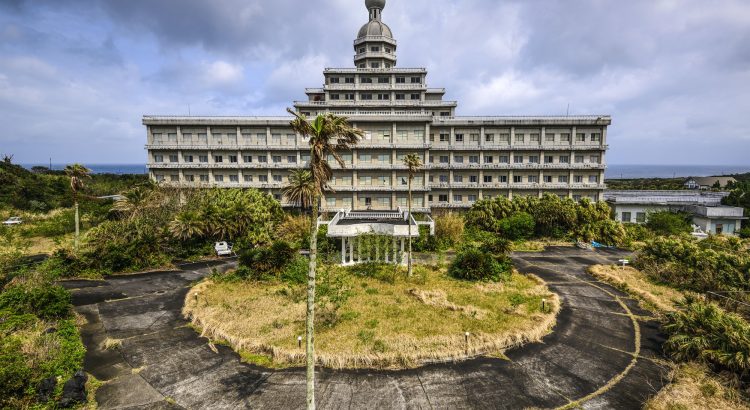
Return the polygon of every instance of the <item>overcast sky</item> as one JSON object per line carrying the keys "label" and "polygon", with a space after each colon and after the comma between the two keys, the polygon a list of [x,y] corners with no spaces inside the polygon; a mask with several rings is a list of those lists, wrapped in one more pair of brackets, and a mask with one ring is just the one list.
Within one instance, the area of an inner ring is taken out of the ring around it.
{"label": "overcast sky", "polygon": [[[459,101],[458,115],[563,115],[570,103],[570,114],[611,114],[614,121],[609,133],[609,164],[750,164],[750,0],[389,0],[383,16],[399,43],[399,67],[428,67],[428,85],[447,88],[447,99]],[[284,108],[305,97],[304,88],[322,86],[324,67],[352,67],[352,42],[367,16],[363,0],[0,0],[0,154],[12,154],[19,163],[80,162],[92,164],[145,162],[145,129],[141,124],[142,114],[188,114],[188,105],[193,115],[284,115]]]}

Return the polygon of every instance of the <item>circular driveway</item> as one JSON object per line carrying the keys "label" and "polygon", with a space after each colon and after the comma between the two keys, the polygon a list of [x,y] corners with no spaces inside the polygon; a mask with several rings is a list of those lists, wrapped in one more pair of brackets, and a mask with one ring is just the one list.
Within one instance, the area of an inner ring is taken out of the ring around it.
{"label": "circular driveway", "polygon": [[[589,265],[614,262],[625,254],[614,251],[588,251],[571,248],[551,248],[544,252],[514,254],[513,259],[520,272],[536,274],[547,281],[551,290],[561,296],[562,308],[553,332],[540,343],[533,343],[506,352],[508,360],[482,357],[455,363],[435,364],[405,371],[339,371],[319,369],[316,387],[318,406],[325,409],[480,408],[507,409],[573,407],[611,409],[637,409],[662,387],[668,371],[663,365],[660,349],[663,339],[657,324],[625,294],[596,280],[585,272]],[[241,363],[238,355],[227,347],[211,345],[190,328],[181,313],[184,296],[191,285],[215,269],[226,269],[232,264],[200,263],[182,266],[179,272],[157,272],[109,278],[103,281],[71,281],[62,283],[73,292],[76,309],[89,320],[81,332],[88,350],[84,369],[105,382],[96,395],[100,409],[130,408],[147,409],[177,408],[200,409],[268,408],[273,409],[305,408],[305,369],[269,370]],[[105,351],[99,347],[106,338],[123,340],[121,349]]]}

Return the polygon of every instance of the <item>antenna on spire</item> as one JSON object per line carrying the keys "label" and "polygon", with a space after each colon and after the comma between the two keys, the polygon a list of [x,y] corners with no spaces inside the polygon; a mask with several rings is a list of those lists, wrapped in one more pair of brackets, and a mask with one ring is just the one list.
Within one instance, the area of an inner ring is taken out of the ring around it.
{"label": "antenna on spire", "polygon": [[566,112],[566,116],[569,116],[570,107],[570,103],[568,103],[567,106]]}

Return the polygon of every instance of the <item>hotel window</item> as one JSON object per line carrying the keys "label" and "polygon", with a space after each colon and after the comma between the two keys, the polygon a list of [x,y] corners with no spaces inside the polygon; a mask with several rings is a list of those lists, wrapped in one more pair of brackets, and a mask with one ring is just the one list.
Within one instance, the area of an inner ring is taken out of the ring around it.
{"label": "hotel window", "polygon": [[442,117],[448,117],[450,116],[450,112],[441,112],[440,115]]}
{"label": "hotel window", "polygon": [[222,175],[215,175],[214,178],[215,182],[223,182],[224,180],[224,176]]}
{"label": "hotel window", "polygon": [[237,135],[236,133],[234,134],[227,134],[228,142],[231,144],[237,144]]}
{"label": "hotel window", "polygon": [[275,183],[279,183],[283,182],[283,178],[282,175],[273,175],[273,182]]}
{"label": "hotel window", "polygon": [[479,142],[480,135],[478,134],[470,134],[470,142]]}
{"label": "hotel window", "polygon": [[190,174],[186,174],[185,176],[184,174],[185,181],[190,182],[194,182],[195,180],[194,175]]}
{"label": "hotel window", "polygon": [[334,84],[338,84],[340,81],[341,80],[337,77],[332,77],[328,80],[330,80],[330,83]]}
{"label": "hotel window", "polygon": [[154,162],[159,163],[160,163],[164,162],[164,158],[163,155],[154,155]]}
{"label": "hotel window", "polygon": [[368,163],[371,162],[371,154],[359,154],[359,161],[362,162]]}
{"label": "hotel window", "polygon": [[472,203],[477,201],[477,196],[475,195],[468,195],[468,202]]}
{"label": "hotel window", "polygon": [[568,183],[568,176],[558,176],[558,183]]}
{"label": "hotel window", "polygon": [[406,186],[408,186],[408,178],[404,177],[401,177],[400,179],[401,185]]}
{"label": "hotel window", "polygon": [[647,218],[646,217],[646,213],[644,212],[637,212],[636,215],[636,222],[639,223],[645,223]]}
{"label": "hotel window", "polygon": [[379,69],[380,67],[380,63],[378,62],[372,62],[370,66],[371,68],[375,69]]}
{"label": "hotel window", "polygon": [[232,163],[238,163],[238,156],[234,155],[230,155],[229,158],[229,162]]}
{"label": "hotel window", "polygon": [[222,135],[221,133],[213,133],[212,131],[211,137],[212,135],[212,139],[215,143],[220,145],[223,144]]}
{"label": "hotel window", "polygon": [[219,155],[215,155],[217,156],[214,156],[214,162],[217,163],[223,163],[223,156]]}
{"label": "hotel window", "polygon": [[491,183],[493,182],[493,178],[494,177],[485,175],[483,178],[484,183]]}
{"label": "hotel window", "polygon": [[256,143],[259,145],[265,145],[267,140],[267,134],[263,133],[263,134],[258,133],[257,135],[256,133]]}
{"label": "hotel window", "polygon": [[464,135],[462,134],[456,134],[455,137],[455,142],[464,142]]}
{"label": "hotel window", "polygon": [[576,142],[585,142],[585,134],[583,133],[577,133],[576,136]]}
{"label": "hotel window", "polygon": [[[398,141],[402,142],[406,142],[408,139],[408,132],[406,131],[398,131]],[[401,157],[400,159],[402,159]]]}
{"label": "hotel window", "polygon": [[368,94],[361,94],[361,100],[372,100],[373,98],[372,94],[366,93]]}
{"label": "hotel window", "polygon": [[235,183],[239,182],[239,176],[237,175],[230,175],[229,177],[229,181]]}
{"label": "hotel window", "polygon": [[536,164],[540,163],[539,162],[539,156],[529,156],[529,163]]}
{"label": "hotel window", "polygon": [[300,157],[301,157],[301,162],[306,164],[307,163],[310,161],[310,154],[303,153]]}
{"label": "hotel window", "polygon": [[366,48],[364,47],[362,47],[358,49],[358,53],[361,54],[366,52]]}
{"label": "hotel window", "polygon": [[272,134],[272,145],[275,146],[281,146],[281,134]]}
{"label": "hotel window", "polygon": [[453,182],[456,183],[463,183],[463,176],[461,175],[454,175]]}
{"label": "hotel window", "polygon": [[206,174],[202,174],[198,177],[200,178],[200,182],[209,182],[209,175]]}
{"label": "hotel window", "polygon": [[460,164],[464,162],[464,160],[463,162],[464,157],[460,155],[454,155],[454,162]]}
{"label": "hotel window", "polygon": [[442,195],[438,195],[438,201],[441,202],[448,202],[448,195],[446,194],[440,194]]}
{"label": "hotel window", "polygon": [[330,198],[326,198],[326,202],[328,207],[335,207],[336,205],[336,198],[334,198],[328,197]]}
{"label": "hotel window", "polygon": [[372,177],[368,176],[360,176],[359,179],[359,185],[364,185],[368,186],[372,185]]}
{"label": "hotel window", "polygon": [[182,136],[182,141],[185,143],[192,143],[192,134],[190,133],[183,133]]}
{"label": "hotel window", "polygon": [[386,84],[390,83],[390,81],[389,77],[378,77],[378,83],[381,84]]}
{"label": "hotel window", "polygon": [[571,141],[570,134],[566,133],[564,133],[560,135],[560,140],[561,142],[565,142],[569,143]]}
{"label": "hotel window", "polygon": [[169,133],[168,136],[168,142],[171,143],[177,143],[177,134],[175,133]]}
{"label": "hotel window", "polygon": [[508,164],[509,162],[509,157],[507,156],[499,156],[499,160],[498,162],[502,164]]}
{"label": "hotel window", "polygon": [[346,77],[345,79],[345,83],[348,84],[354,84],[355,82],[355,78],[353,77]]}
{"label": "hotel window", "polygon": [[500,176],[498,176],[498,182],[501,183],[507,183],[508,181],[508,176],[504,175]]}
{"label": "hotel window", "polygon": [[390,178],[386,176],[378,176],[378,184],[381,186],[389,186],[390,184]]}
{"label": "hotel window", "polygon": [[559,158],[559,162],[564,164],[568,164],[569,162],[569,156],[560,156]]}
{"label": "hotel window", "polygon": [[445,134],[441,133],[439,139],[440,142],[448,142],[450,140],[450,136],[449,134]]}
{"label": "hotel window", "polygon": [[599,177],[596,175],[590,175],[588,179],[589,183],[598,183],[599,181]]}
{"label": "hotel window", "polygon": [[159,182],[163,182],[164,180],[164,175],[158,174],[156,174],[155,177],[156,181]]}
{"label": "hotel window", "polygon": [[533,175],[529,175],[528,178],[527,177],[529,183],[538,183],[538,176]]}
{"label": "hotel window", "polygon": [[463,196],[459,194],[454,194],[453,199],[454,202],[463,202]]}
{"label": "hotel window", "polygon": [[530,141],[533,143],[540,143],[540,134],[530,134]]}
{"label": "hotel window", "polygon": [[399,84],[403,84],[407,81],[405,81],[405,77],[396,77],[396,83]]}
{"label": "hotel window", "polygon": [[440,175],[439,178],[439,182],[442,183],[447,183],[449,182],[449,178],[448,175]]}
{"label": "hotel window", "polygon": [[523,156],[519,155],[515,155],[517,156],[514,156],[514,163],[521,164],[519,163],[523,163]]}
{"label": "hotel window", "polygon": [[265,155],[259,155],[258,158],[258,162],[261,163],[267,163],[268,161],[267,156]]}
{"label": "hotel window", "polygon": [[631,212],[622,212],[621,217],[621,221],[624,222],[628,223],[631,222],[632,218],[632,216]]}
{"label": "hotel window", "polygon": [[504,144],[509,144],[510,142],[510,134],[500,134],[499,137],[499,143]]}
{"label": "hotel window", "polygon": [[590,162],[595,164],[599,164],[600,162],[600,157],[597,155],[594,155],[590,156]]}
{"label": "hotel window", "polygon": [[152,138],[153,136],[153,143],[156,144],[160,144],[163,142],[162,139],[162,134],[160,133],[153,133]]}
{"label": "hotel window", "polygon": [[487,164],[492,164],[494,159],[493,156],[489,156],[485,155],[484,158],[484,163]]}
{"label": "hotel window", "polygon": [[378,52],[380,51],[380,47],[378,46],[371,46],[370,51],[373,52]]}
{"label": "hotel window", "polygon": [[583,176],[577,175],[575,175],[573,181],[575,183],[583,183]]}
{"label": "hotel window", "polygon": [[252,156],[248,155],[244,156],[243,157],[243,161],[246,163],[252,163]]}
{"label": "hotel window", "polygon": [[554,157],[552,156],[545,156],[544,162],[547,164],[552,164],[554,161]]}
{"label": "hotel window", "polygon": [[485,137],[485,142],[488,142],[493,143],[494,141],[494,134],[486,134]]}
{"label": "hotel window", "polygon": [[171,174],[170,177],[170,181],[173,182],[179,182],[179,175],[177,174]]}
{"label": "hotel window", "polygon": [[198,142],[204,144],[208,144],[208,141],[207,134],[203,133],[199,133],[198,136]]}
{"label": "hotel window", "polygon": [[545,133],[545,141],[548,142],[554,142],[555,140],[555,134],[553,133]]}
{"label": "hotel window", "polygon": [[421,84],[421,77],[411,77],[411,83],[414,84]]}
{"label": "hotel window", "polygon": [[469,177],[469,182],[472,183],[477,183],[478,181],[478,176],[474,175],[470,176]]}
{"label": "hotel window", "polygon": [[472,164],[478,164],[479,162],[479,156],[469,156],[469,163]]}
{"label": "hotel window", "polygon": [[592,133],[591,136],[591,142],[600,142],[601,140],[601,134],[597,133]]}
{"label": "hotel window", "polygon": [[384,101],[386,100],[390,100],[390,95],[388,94],[378,94],[378,100]]}
{"label": "hotel window", "polygon": [[580,202],[582,198],[582,196],[580,195],[573,195],[573,200],[577,202]]}
{"label": "hotel window", "polygon": [[298,163],[297,162],[297,156],[295,155],[291,155],[287,156],[287,163],[294,164]]}
{"label": "hotel window", "polygon": [[405,100],[405,94],[401,93],[397,93],[395,96],[395,99],[398,100]]}
{"label": "hotel window", "polygon": [[547,183],[552,183],[553,181],[553,177],[551,176],[544,176],[544,182]]}
{"label": "hotel window", "polygon": [[253,175],[245,175],[243,176],[244,182],[253,182]]}
{"label": "hotel window", "polygon": [[575,158],[575,163],[577,164],[584,163],[584,156],[582,155],[576,155]]}
{"label": "hotel window", "polygon": [[272,162],[276,164],[280,163],[282,162],[282,158],[283,157],[274,155],[273,157],[272,155]]}
{"label": "hotel window", "polygon": [[175,163],[179,161],[178,159],[178,155],[174,154],[170,154],[172,155],[169,155],[169,162],[171,163]]}
{"label": "hotel window", "polygon": [[258,176],[259,182],[266,183],[268,182],[268,176],[266,175],[260,175]]}
{"label": "hotel window", "polygon": [[340,95],[338,94],[332,94],[330,96],[332,101],[333,100],[338,100],[340,99]]}
{"label": "hotel window", "polygon": [[515,134],[515,142],[518,143],[524,143],[525,141],[525,135],[523,134]]}
{"label": "hotel window", "polygon": [[378,155],[378,160],[380,164],[390,164],[391,158],[391,156],[387,154],[382,154]]}
{"label": "hotel window", "polygon": [[373,83],[373,82],[372,78],[368,77],[361,77],[360,82],[360,83],[369,84]]}
{"label": "hotel window", "polygon": [[450,157],[446,155],[442,155],[440,156],[439,157],[439,163],[443,164],[447,164],[450,162],[449,158]]}
{"label": "hotel window", "polygon": [[522,176],[514,176],[513,178],[513,182],[516,183],[521,183],[522,181]]}
{"label": "hotel window", "polygon": [[199,155],[199,162],[202,163],[208,163],[208,156],[206,155]]}
{"label": "hotel window", "polygon": [[390,198],[386,197],[379,197],[378,199],[379,205],[383,208],[388,208],[390,205]]}
{"label": "hotel window", "polygon": [[411,94],[411,100],[420,100],[420,94]]}

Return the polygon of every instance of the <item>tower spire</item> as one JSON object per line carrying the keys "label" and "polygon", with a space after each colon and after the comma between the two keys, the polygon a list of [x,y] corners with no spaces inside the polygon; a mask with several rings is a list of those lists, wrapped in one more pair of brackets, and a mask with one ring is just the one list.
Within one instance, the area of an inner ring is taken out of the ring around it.
{"label": "tower spire", "polygon": [[362,27],[355,42],[355,57],[354,61],[357,68],[378,69],[388,69],[394,67],[396,63],[396,42],[390,29],[382,20],[382,12],[386,5],[386,0],[364,0],[369,13],[369,22]]}

